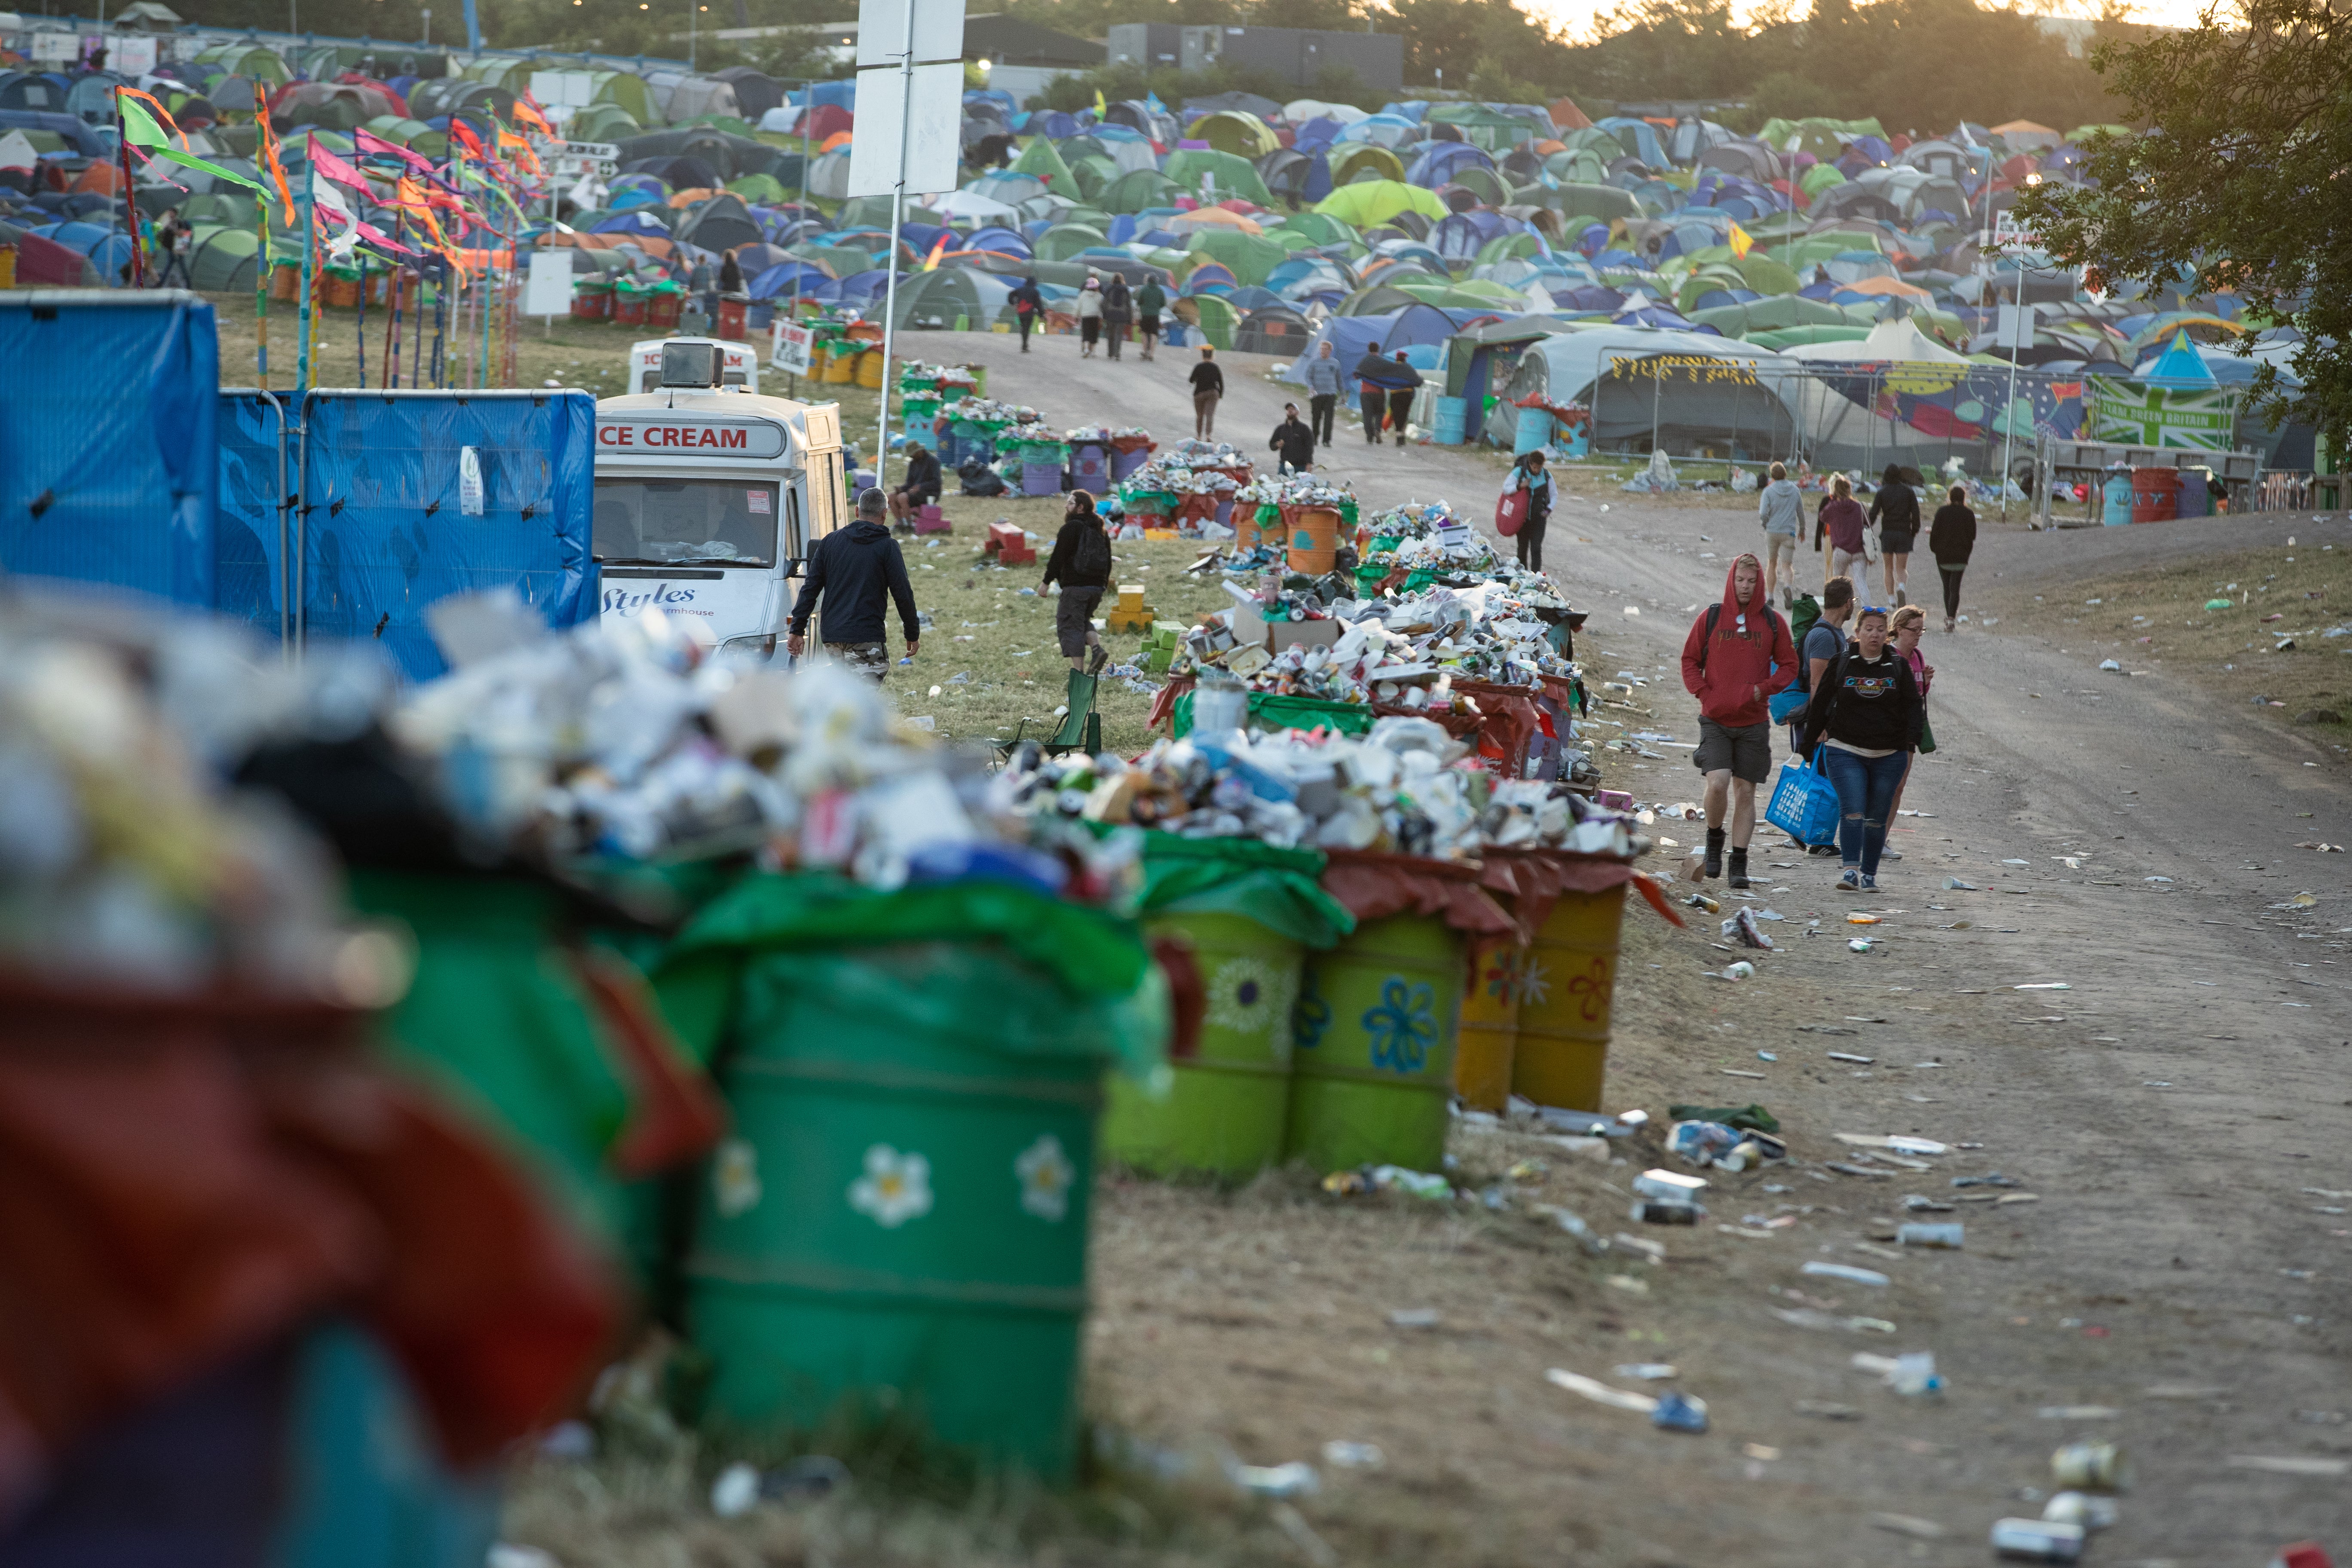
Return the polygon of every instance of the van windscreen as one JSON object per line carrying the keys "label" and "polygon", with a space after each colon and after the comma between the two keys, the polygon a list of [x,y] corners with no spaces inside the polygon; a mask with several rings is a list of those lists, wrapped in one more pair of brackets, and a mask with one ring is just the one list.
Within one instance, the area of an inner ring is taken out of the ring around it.
{"label": "van windscreen", "polygon": [[594,484],[593,553],[606,564],[716,563],[765,566],[774,563],[777,530],[777,485],[717,479],[599,478]]}

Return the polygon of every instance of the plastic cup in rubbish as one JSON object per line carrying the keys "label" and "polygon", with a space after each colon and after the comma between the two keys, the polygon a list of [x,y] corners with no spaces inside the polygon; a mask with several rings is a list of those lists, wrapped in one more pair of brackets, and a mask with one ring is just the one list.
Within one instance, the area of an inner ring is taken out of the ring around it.
{"label": "plastic cup in rubbish", "polygon": [[1964,1245],[1964,1225],[1958,1223],[1906,1223],[1897,1227],[1896,1239],[1899,1246],[1936,1248],[1960,1249]]}
{"label": "plastic cup in rubbish", "polygon": [[1998,1521],[1992,1528],[1990,1543],[1997,1556],[2004,1559],[2052,1563],[2074,1563],[2081,1557],[2085,1531],[2081,1524],[2013,1518]]}

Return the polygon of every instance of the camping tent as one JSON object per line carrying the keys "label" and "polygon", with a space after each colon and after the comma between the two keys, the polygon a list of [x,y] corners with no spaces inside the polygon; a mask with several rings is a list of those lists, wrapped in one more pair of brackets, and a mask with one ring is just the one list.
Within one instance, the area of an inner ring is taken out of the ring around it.
{"label": "camping tent", "polygon": [[1361,181],[1340,186],[1312,210],[1339,218],[1360,230],[1384,223],[1402,213],[1418,213],[1433,221],[1444,218],[1450,212],[1433,193],[1399,181]]}
{"label": "camping tent", "polygon": [[1261,205],[1271,205],[1272,197],[1249,159],[1235,153],[1209,150],[1183,149],[1170,154],[1162,170],[1166,177],[1181,188],[1200,195],[1205,202],[1237,196]]}
{"label": "camping tent", "polygon": [[1528,347],[1485,426],[1487,438],[1507,447],[1513,437],[1514,405],[1533,397],[1557,405],[1580,402],[1592,411],[1593,444],[1685,452],[1708,446],[1752,458],[1793,452],[1797,425],[1778,387],[1791,378],[1774,355],[1750,345],[1711,334],[1608,326],[1544,337]]}
{"label": "camping tent", "polygon": [[1314,330],[1302,313],[1287,305],[1275,304],[1251,309],[1242,317],[1234,333],[1233,347],[1236,352],[1296,356],[1306,345]]}
{"label": "camping tent", "polygon": [[1192,123],[1186,135],[1189,140],[1207,142],[1209,148],[1253,161],[1281,145],[1277,137],[1263,119],[1234,110],[1220,110],[1203,115]]}
{"label": "camping tent", "polygon": [[902,329],[964,330],[993,322],[1007,307],[1013,284],[998,276],[972,268],[943,266],[934,270],[903,275],[897,290],[894,323]]}
{"label": "camping tent", "polygon": [[691,209],[673,232],[679,243],[694,245],[707,250],[724,251],[761,240],[761,231],[740,197],[730,194],[719,195]]}

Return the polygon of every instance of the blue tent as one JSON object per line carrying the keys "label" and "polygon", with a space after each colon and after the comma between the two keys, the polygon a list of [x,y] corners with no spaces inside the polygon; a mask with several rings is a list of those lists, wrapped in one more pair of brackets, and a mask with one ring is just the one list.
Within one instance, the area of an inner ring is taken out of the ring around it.
{"label": "blue tent", "polygon": [[1309,120],[1295,130],[1293,146],[1303,152],[1312,152],[1328,147],[1337,140],[1344,128],[1339,120],[1325,117]]}
{"label": "blue tent", "polygon": [[962,107],[969,110],[984,106],[994,110],[1000,118],[1008,118],[1019,110],[1020,106],[1012,93],[1001,89],[966,89],[963,95]]}
{"label": "blue tent", "polygon": [[1032,113],[1024,128],[1025,133],[1043,136],[1056,142],[1079,134],[1083,129],[1075,116],[1066,112],[1049,110]]}
{"label": "blue tent", "polygon": [[1625,295],[1603,285],[1589,284],[1570,289],[1551,290],[1551,297],[1558,307],[1574,311],[1614,314],[1624,304]]}
{"label": "blue tent", "polygon": [[1396,116],[1412,124],[1422,124],[1430,106],[1427,100],[1412,100],[1401,102],[1391,102],[1385,104],[1380,112],[1383,115]]}
{"label": "blue tent", "polygon": [[754,301],[791,297],[795,291],[795,277],[798,280],[798,291],[803,295],[815,294],[820,289],[833,281],[821,268],[813,264],[796,259],[777,264],[762,271],[747,284],[749,295]]}
{"label": "blue tent", "polygon": [[1033,256],[1033,249],[1028,240],[1015,230],[1001,225],[990,225],[974,229],[964,240],[965,248],[991,250],[1027,258]]}
{"label": "blue tent", "polygon": [[649,211],[641,208],[614,214],[593,226],[590,232],[604,234],[623,234],[670,237],[671,230]]}
{"label": "blue tent", "polygon": [[1188,275],[1180,290],[1180,296],[1190,296],[1206,292],[1228,293],[1238,287],[1237,278],[1223,264],[1212,261],[1202,263]]}
{"label": "blue tent", "polygon": [[[1391,312],[1353,316],[1330,316],[1319,326],[1315,336],[1278,379],[1303,387],[1306,384],[1304,364],[1319,354],[1321,343],[1331,342],[1336,358],[1348,373],[1375,343],[1386,353],[1420,345],[1440,346],[1472,321],[1493,319],[1493,313],[1456,309],[1451,310],[1418,303]],[[1358,384],[1349,375],[1343,391],[1350,400],[1358,395]]]}
{"label": "blue tent", "polygon": [[1461,169],[1467,167],[1494,169],[1494,160],[1482,149],[1469,142],[1436,142],[1428,144],[1408,171],[1407,179],[1410,184],[1433,190],[1454,179]]}
{"label": "blue tent", "polygon": [[1432,229],[1429,242],[1439,256],[1449,261],[1471,259],[1492,240],[1527,229],[1523,223],[1489,209],[1455,213],[1439,221]]}
{"label": "blue tent", "polygon": [[1671,162],[1655,128],[1644,120],[1623,116],[1617,116],[1597,121],[1597,127],[1610,133],[1631,154],[1654,170],[1663,170],[1670,167]]}
{"label": "blue tent", "polygon": [[2218,384],[2218,379],[2183,328],[2176,333],[2168,346],[2155,359],[2133,374],[2134,380],[2159,386],[2189,389],[2212,387]]}
{"label": "blue tent", "polygon": [[807,103],[816,107],[835,106],[851,110],[854,115],[856,85],[854,79],[814,82],[807,90],[790,93],[787,100],[796,105]]}

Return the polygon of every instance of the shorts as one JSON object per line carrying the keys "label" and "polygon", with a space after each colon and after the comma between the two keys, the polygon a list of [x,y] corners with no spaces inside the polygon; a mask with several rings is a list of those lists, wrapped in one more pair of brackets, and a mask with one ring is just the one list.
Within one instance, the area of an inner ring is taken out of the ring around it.
{"label": "shorts", "polygon": [[868,676],[878,681],[886,678],[890,668],[890,659],[887,645],[880,642],[867,643],[827,643],[824,645],[827,652],[852,671]]}
{"label": "shorts", "polygon": [[1081,336],[1083,344],[1091,345],[1097,343],[1100,338],[1102,322],[1099,317],[1085,317],[1080,319]]}
{"label": "shorts", "polygon": [[1790,557],[1792,571],[1799,541],[1794,535],[1768,531],[1766,566],[1769,569],[1777,568],[1779,561],[1785,554]]}
{"label": "shorts", "polygon": [[1694,763],[1704,773],[1727,769],[1735,778],[1760,785],[1769,777],[1771,755],[1771,725],[1769,721],[1738,727],[1727,726],[1702,716],[1699,721],[1701,739],[1694,753]]}
{"label": "shorts", "polygon": [[1055,627],[1059,650],[1065,658],[1077,658],[1085,652],[1093,631],[1091,624],[1095,610],[1107,589],[1103,586],[1074,587],[1065,584],[1056,605]]}
{"label": "shorts", "polygon": [[1916,534],[1900,534],[1882,530],[1880,541],[1881,554],[1907,554],[1913,552]]}
{"label": "shorts", "polygon": [[1160,319],[1157,313],[1148,313],[1139,317],[1139,331],[1146,338],[1159,335],[1160,329]]}

